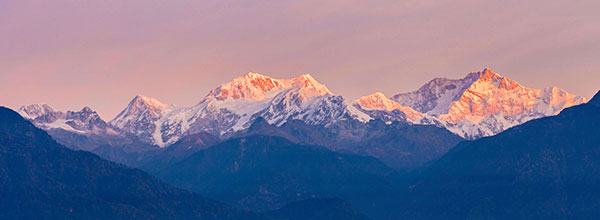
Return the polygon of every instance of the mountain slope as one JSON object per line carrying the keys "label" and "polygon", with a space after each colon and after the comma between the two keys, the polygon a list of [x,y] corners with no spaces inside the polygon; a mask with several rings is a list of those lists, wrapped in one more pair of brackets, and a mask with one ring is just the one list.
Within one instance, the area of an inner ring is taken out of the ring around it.
{"label": "mountain slope", "polygon": [[339,197],[351,202],[355,207],[372,212],[377,203],[376,199],[382,198],[381,191],[390,190],[396,187],[394,183],[398,177],[395,171],[374,158],[336,153],[321,147],[295,144],[283,138],[258,135],[232,139],[198,152],[157,174],[170,183],[245,208],[249,208],[253,210],[268,210],[281,207],[289,202],[316,197]]}
{"label": "mountain slope", "polygon": [[389,166],[402,170],[415,168],[440,157],[463,139],[445,129],[430,125],[415,125],[399,122],[388,124],[378,119],[365,123],[353,120],[344,120],[336,122],[329,126],[310,125],[298,120],[291,120],[280,126],[272,125],[259,117],[250,128],[237,135],[241,137],[253,135],[267,135],[283,137],[297,143],[307,145],[318,145],[323,146],[333,151],[374,157],[380,159]]}
{"label": "mountain slope", "polygon": [[70,150],[57,143],[45,132],[37,128],[10,109],[0,107],[0,201],[0,218],[5,219],[147,219],[188,219],[192,218],[211,219],[261,219],[262,217],[255,214],[238,210],[218,202],[207,199],[192,193],[174,188],[139,170],[126,168],[106,161],[90,153]]}
{"label": "mountain slope", "polygon": [[559,115],[530,121],[524,124],[510,129],[495,136],[461,143],[426,170],[411,187],[412,191],[405,201],[398,206],[404,218],[415,219],[567,219],[598,219],[600,215],[600,191],[597,187],[600,183],[600,130],[597,126],[600,122],[600,92],[589,103],[576,106],[563,110]]}

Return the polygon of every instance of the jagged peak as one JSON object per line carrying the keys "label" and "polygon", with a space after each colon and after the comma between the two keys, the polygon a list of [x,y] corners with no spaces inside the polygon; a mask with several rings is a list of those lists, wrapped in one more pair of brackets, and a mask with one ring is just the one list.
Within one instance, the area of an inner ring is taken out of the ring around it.
{"label": "jagged peak", "polygon": [[509,90],[517,88],[522,87],[519,83],[497,73],[486,67],[482,71],[472,72],[467,75],[463,80],[471,80],[473,83],[472,87],[482,83],[488,84],[492,84],[495,88],[505,89]]}
{"label": "jagged peak", "polygon": [[383,93],[379,92],[376,92],[369,95],[363,96],[356,101],[360,106],[366,108],[376,110],[382,110],[391,111],[401,105],[387,98]]}
{"label": "jagged peak", "polygon": [[49,105],[45,103],[33,103],[35,104],[24,105],[26,106],[21,106],[20,109],[31,109],[33,108],[46,109],[54,111],[54,109]]}
{"label": "jagged peak", "polygon": [[100,117],[96,111],[91,108],[87,106],[86,106],[81,109],[81,110],[77,112],[73,111],[67,111],[67,114],[75,114],[82,115],[85,117],[89,118],[91,117],[96,118],[100,118]]}
{"label": "jagged peak", "polygon": [[369,95],[363,96],[356,101],[360,106],[375,110],[382,110],[391,111],[400,107],[401,107],[401,105],[394,101],[386,97],[383,93],[379,92],[376,92]]}
{"label": "jagged peak", "polygon": [[296,78],[290,79],[283,79],[283,81],[290,81],[292,82],[290,86],[291,87],[309,88],[312,89],[314,94],[312,95],[321,96],[327,94],[333,95],[333,93],[323,84],[315,79],[312,75],[308,74],[304,74]]}
{"label": "jagged peak", "polygon": [[[310,83],[319,85],[320,83],[316,80],[309,74],[303,74],[295,78],[289,79],[287,80],[290,80],[296,82]],[[287,79],[285,79],[280,79],[284,81]]]}
{"label": "jagged peak", "polygon": [[389,111],[398,110],[402,111],[406,115],[408,119],[412,120],[416,120],[423,117],[423,114],[420,113],[409,107],[403,106],[396,102],[386,97],[383,93],[379,92],[374,93],[360,98],[355,102],[363,108],[374,110],[380,110]]}
{"label": "jagged peak", "polygon": [[370,96],[381,97],[386,98],[387,100],[387,98],[383,93],[379,92],[376,92],[374,93]]}
{"label": "jagged peak", "polygon": [[22,106],[18,109],[18,113],[22,115],[24,118],[33,119],[46,114],[56,112],[50,105],[43,103],[39,103],[37,104],[32,104],[24,106]]}
{"label": "jagged peak", "polygon": [[[465,83],[463,84],[469,85],[478,82],[487,81],[491,81],[494,79],[500,79],[500,80],[504,79],[511,80],[491,70],[491,69],[487,67],[480,71],[473,71],[467,74],[464,78],[460,79],[453,79],[445,77],[438,77],[434,78],[419,88],[417,91],[429,90],[438,86],[442,86],[447,83],[460,82]],[[394,95],[394,99],[400,96],[406,94],[410,94],[408,93],[401,93]]]}
{"label": "jagged peak", "polygon": [[272,78],[267,76],[266,76],[259,73],[253,72],[249,72],[244,75],[239,77],[254,78]]}
{"label": "jagged peak", "polygon": [[266,79],[273,79],[273,78],[259,73],[253,72],[249,72],[245,74],[234,78],[231,82],[241,82],[249,80]]}
{"label": "jagged peak", "polygon": [[375,92],[369,95],[363,96],[357,100],[388,100],[393,102],[393,101],[387,98],[383,93],[379,92]]}
{"label": "jagged peak", "polygon": [[222,84],[218,87],[210,92],[207,97],[213,97],[219,99],[225,99],[229,98],[234,99],[252,99],[261,100],[265,98],[268,92],[297,87],[301,89],[308,88],[312,91],[306,93],[307,96],[331,94],[327,87],[316,80],[310,74],[304,74],[296,78],[282,79],[277,79],[257,73],[250,72],[246,74],[235,78],[230,82]]}
{"label": "jagged peak", "polygon": [[66,119],[71,119],[69,118],[75,117],[79,119],[80,120],[99,119],[101,120],[101,119],[97,112],[95,111],[91,108],[87,106],[85,106],[79,111],[70,111],[70,110],[65,113],[66,115],[65,114]]}
{"label": "jagged peak", "polygon": [[498,75],[498,74],[492,71],[489,67],[485,67],[481,72],[484,74],[482,75],[488,75],[492,76],[494,75]]}
{"label": "jagged peak", "polygon": [[128,117],[134,115],[139,115],[145,112],[149,112],[153,115],[160,115],[162,111],[169,107],[156,99],[137,94],[133,99],[132,99],[125,109],[118,114],[114,119],[109,122],[113,125],[118,124],[123,120]]}
{"label": "jagged peak", "polygon": [[96,111],[91,108],[87,106],[83,107],[80,111],[67,110],[66,112],[60,111],[53,109],[50,105],[46,104],[31,104],[29,105],[20,107],[18,111],[23,117],[29,119],[34,120],[42,116],[55,117],[59,115],[63,115],[59,117],[66,117],[64,115],[81,114],[89,116],[99,117]]}
{"label": "jagged peak", "polygon": [[504,78],[504,77],[497,73],[486,67],[481,71],[474,71],[468,74],[466,78],[475,78],[479,80],[489,81],[495,79],[500,78]]}
{"label": "jagged peak", "polygon": [[89,107],[87,106],[83,107],[80,111],[80,112],[84,112],[88,113],[87,112],[91,113],[95,113],[95,111]]}
{"label": "jagged peak", "polygon": [[156,99],[137,94],[129,104],[128,106],[133,107],[138,107],[136,108],[143,107],[148,107],[154,109],[163,109],[167,107],[167,105],[161,102]]}
{"label": "jagged peak", "polygon": [[315,82],[319,84],[322,84],[318,82],[312,75],[308,74],[303,74],[298,77],[293,79],[295,79],[300,81],[304,81]]}

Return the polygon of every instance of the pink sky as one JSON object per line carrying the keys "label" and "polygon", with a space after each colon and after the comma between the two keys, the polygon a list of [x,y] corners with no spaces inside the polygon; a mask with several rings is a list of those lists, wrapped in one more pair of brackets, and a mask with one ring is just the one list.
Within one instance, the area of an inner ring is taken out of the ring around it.
{"label": "pink sky", "polygon": [[279,78],[293,77],[308,72],[335,93],[352,99],[378,91],[388,95],[414,90],[435,77],[461,78],[468,73],[488,67],[529,87],[538,88],[556,86],[575,94],[590,98],[600,87],[600,0],[542,1],[441,1],[413,0],[406,1],[364,0],[297,1],[275,0],[242,1],[92,0],[1,0],[0,5],[0,104],[13,108],[32,103],[46,103],[60,110],[79,109],[86,105],[98,111],[104,119],[111,120],[137,93],[156,98],[166,103],[187,106],[195,105],[213,88],[239,75],[252,71]]}

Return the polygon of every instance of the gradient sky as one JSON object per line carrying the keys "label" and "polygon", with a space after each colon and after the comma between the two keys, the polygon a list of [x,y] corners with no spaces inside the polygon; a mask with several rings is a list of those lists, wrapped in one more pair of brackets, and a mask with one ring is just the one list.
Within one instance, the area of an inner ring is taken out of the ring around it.
{"label": "gradient sky", "polygon": [[104,119],[111,120],[137,93],[153,97],[166,103],[188,106],[196,104],[213,88],[249,71],[257,72],[277,78],[285,78],[309,73],[335,93],[353,99],[379,90],[388,96],[414,90],[435,77],[460,78],[472,71],[478,71],[486,67],[532,88],[556,86],[575,94],[590,98],[600,87],[600,0],[492,1],[469,0],[465,1],[391,0],[316,0],[298,1],[276,0],[213,1],[135,0],[40,0],[0,0],[0,104],[13,108],[32,103],[47,103],[59,110],[80,109],[87,105],[98,111]]}

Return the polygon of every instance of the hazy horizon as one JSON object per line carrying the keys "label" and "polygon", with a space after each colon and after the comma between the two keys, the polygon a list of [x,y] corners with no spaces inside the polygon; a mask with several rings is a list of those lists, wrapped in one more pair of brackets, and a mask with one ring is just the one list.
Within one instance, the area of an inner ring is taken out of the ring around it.
{"label": "hazy horizon", "polygon": [[506,1],[498,2],[460,1],[336,1],[263,1],[243,2],[202,1],[198,2],[164,1],[27,1],[8,0],[0,3],[0,89],[0,104],[13,108],[34,103],[46,103],[59,110],[79,110],[86,105],[99,112],[103,119],[110,120],[123,109],[137,93],[155,98],[165,103],[186,106],[195,105],[213,88],[247,72],[256,72],[276,78],[289,78],[308,73],[327,86],[333,93],[352,99],[378,91],[390,96],[397,93],[413,91],[435,77],[462,78],[468,73],[487,67],[528,87],[539,89],[554,86],[590,99],[600,87],[600,15],[596,12],[600,7],[599,1]]}

